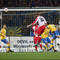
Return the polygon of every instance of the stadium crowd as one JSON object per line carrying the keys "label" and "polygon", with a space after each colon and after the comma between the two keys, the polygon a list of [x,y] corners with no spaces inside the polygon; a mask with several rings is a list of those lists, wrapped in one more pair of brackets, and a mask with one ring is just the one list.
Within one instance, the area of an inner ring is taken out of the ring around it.
{"label": "stadium crowd", "polygon": [[53,7],[58,6],[59,8],[60,4],[60,0],[0,0],[0,7],[43,7],[41,6],[46,7],[46,6],[49,7]]}

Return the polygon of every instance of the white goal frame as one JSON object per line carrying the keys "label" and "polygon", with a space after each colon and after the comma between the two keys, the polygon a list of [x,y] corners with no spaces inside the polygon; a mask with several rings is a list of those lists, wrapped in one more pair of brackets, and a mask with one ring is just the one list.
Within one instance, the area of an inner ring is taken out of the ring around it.
{"label": "white goal frame", "polygon": [[[8,9],[8,11],[50,11],[55,10],[60,11],[60,7],[58,10],[58,8],[54,9],[47,9],[49,8],[45,9],[40,9],[36,8],[38,9]],[[4,9],[0,9],[0,11],[4,11]]]}

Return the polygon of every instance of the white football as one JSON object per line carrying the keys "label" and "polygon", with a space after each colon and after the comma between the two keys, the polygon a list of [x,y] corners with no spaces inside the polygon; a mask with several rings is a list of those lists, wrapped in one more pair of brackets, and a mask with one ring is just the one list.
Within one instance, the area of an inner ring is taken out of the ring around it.
{"label": "white football", "polygon": [[7,12],[8,12],[8,8],[4,8],[4,11]]}

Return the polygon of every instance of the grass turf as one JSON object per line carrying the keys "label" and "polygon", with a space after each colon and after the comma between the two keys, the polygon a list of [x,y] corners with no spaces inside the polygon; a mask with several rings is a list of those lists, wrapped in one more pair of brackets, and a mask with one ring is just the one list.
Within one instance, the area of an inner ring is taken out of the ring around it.
{"label": "grass turf", "polygon": [[55,52],[54,54],[54,52],[50,52],[40,53],[37,52],[33,53],[29,52],[31,53],[0,53],[0,60],[58,60],[59,59],[60,60],[60,53],[59,52]]}

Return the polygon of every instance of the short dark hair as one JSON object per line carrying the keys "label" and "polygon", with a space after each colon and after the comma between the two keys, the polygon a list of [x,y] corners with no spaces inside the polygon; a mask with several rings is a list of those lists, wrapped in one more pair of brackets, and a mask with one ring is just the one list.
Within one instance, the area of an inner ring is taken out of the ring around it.
{"label": "short dark hair", "polygon": [[47,21],[48,26],[49,24],[49,22]]}

